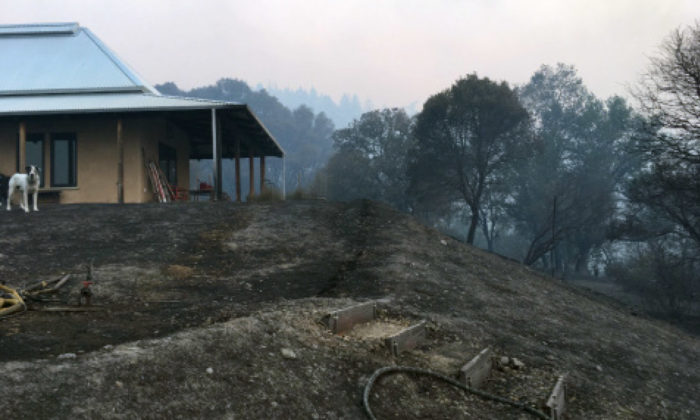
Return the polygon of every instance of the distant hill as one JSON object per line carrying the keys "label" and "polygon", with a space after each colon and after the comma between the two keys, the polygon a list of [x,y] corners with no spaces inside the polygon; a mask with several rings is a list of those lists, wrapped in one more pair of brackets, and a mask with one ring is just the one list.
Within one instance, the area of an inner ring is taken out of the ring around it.
{"label": "distant hill", "polygon": [[317,92],[313,87],[311,90],[299,89],[293,90],[288,88],[280,89],[274,86],[268,86],[264,88],[262,85],[257,85],[258,90],[265,90],[270,94],[278,98],[281,103],[288,107],[293,109],[299,106],[304,105],[308,106],[315,112],[323,112],[332,120],[337,128],[346,128],[354,119],[359,118],[361,114],[374,108],[369,100],[362,105],[357,95],[344,94],[337,104],[330,96]]}

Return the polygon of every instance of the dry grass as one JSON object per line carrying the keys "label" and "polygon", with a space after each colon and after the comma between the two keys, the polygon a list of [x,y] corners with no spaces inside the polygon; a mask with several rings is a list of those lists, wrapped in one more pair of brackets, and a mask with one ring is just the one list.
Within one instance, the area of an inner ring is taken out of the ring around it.
{"label": "dry grass", "polygon": [[194,270],[190,267],[185,266],[176,264],[168,265],[164,270],[165,274],[176,280],[182,280],[190,278],[194,274]]}

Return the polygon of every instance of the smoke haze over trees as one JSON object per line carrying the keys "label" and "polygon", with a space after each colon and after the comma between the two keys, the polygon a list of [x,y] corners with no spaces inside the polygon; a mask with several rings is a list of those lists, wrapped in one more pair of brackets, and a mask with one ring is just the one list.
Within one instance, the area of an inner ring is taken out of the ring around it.
{"label": "smoke haze over trees", "polygon": [[[247,104],[269,130],[286,152],[285,172],[286,190],[291,191],[306,187],[313,181],[316,171],[324,165],[332,152],[332,135],[335,127],[332,121],[323,113],[316,114],[307,106],[301,105],[292,110],[281,104],[279,100],[264,90],[254,91],[243,81],[232,79],[221,79],[213,85],[195,88],[189,91],[182,91],[172,82],[157,85],[156,89],[166,95],[195,97],[214,100],[238,102]],[[282,166],[278,159],[271,159],[266,166],[266,180],[281,188]],[[194,165],[191,176],[193,183],[197,179],[210,183],[211,171],[211,160],[206,160]],[[248,180],[247,159],[241,159],[242,197],[248,196]],[[223,178],[230,180],[234,178],[234,169],[232,160],[223,160]],[[224,188],[229,196],[235,196],[232,183],[224,183]]]}
{"label": "smoke haze over trees", "polygon": [[335,153],[317,179],[316,188],[333,199],[371,198],[384,201],[469,242],[563,277],[609,275],[645,300],[653,310],[667,315],[700,317],[699,305],[700,287],[700,24],[674,32],[666,41],[660,54],[651,60],[649,71],[632,93],[639,104],[638,112],[620,96],[600,100],[588,90],[572,65],[541,66],[525,85],[513,87],[472,74],[456,81],[453,86],[428,98],[421,112],[409,119],[403,111],[387,109],[364,113],[348,127],[335,132]]}
{"label": "smoke haze over trees", "polygon": [[263,87],[258,85],[258,91],[264,90],[276,98],[287,107],[291,109],[295,109],[302,105],[310,108],[317,113],[324,113],[327,117],[331,119],[336,127],[340,128],[348,126],[352,121],[360,116],[363,112],[371,110],[373,106],[369,102],[362,104],[357,95],[344,94],[337,104],[330,96],[318,93],[313,87],[308,91],[300,88],[295,90],[289,89],[282,89],[272,86]]}
{"label": "smoke haze over trees", "polygon": [[[514,86],[471,73],[428,99],[418,114],[412,116],[402,109],[363,110],[356,97],[346,97],[338,107],[329,98],[314,91],[276,91],[292,109],[264,90],[253,91],[242,81],[227,79],[185,92],[171,82],[156,87],[163,93],[247,103],[287,151],[286,190],[300,189],[335,200],[367,198],[385,202],[463,240],[564,278],[607,275],[644,299],[657,313],[700,317],[698,298],[700,294],[700,25],[674,31],[665,42],[659,55],[651,59],[648,72],[632,91],[638,105],[637,111],[620,96],[601,99],[589,92],[573,65],[540,66],[525,85]],[[279,184],[282,166],[270,164],[265,177]],[[356,112],[349,124],[336,126],[328,115],[337,111],[336,122]],[[224,163],[224,176],[232,178],[233,168]],[[206,164],[200,174],[211,173]]]}

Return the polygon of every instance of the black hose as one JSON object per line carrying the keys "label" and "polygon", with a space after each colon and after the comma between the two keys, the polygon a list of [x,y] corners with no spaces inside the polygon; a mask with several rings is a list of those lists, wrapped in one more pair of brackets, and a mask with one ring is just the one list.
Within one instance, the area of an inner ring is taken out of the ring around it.
{"label": "black hose", "polygon": [[465,385],[452,378],[446,376],[436,372],[425,369],[406,366],[389,366],[378,369],[374,372],[368,381],[364,389],[363,396],[363,406],[368,417],[372,420],[376,420],[369,404],[369,396],[372,388],[376,380],[381,376],[386,374],[404,372],[434,377],[466,391],[486,399],[509,405],[524,411],[538,418],[545,420],[551,419],[546,414],[528,405],[479,390]]}

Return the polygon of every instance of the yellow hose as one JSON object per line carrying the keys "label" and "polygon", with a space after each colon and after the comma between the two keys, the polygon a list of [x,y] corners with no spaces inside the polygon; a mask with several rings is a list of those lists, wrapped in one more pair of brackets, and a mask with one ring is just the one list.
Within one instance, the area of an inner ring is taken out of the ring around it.
{"label": "yellow hose", "polygon": [[[0,291],[4,292],[13,296],[15,298],[0,298],[1,303],[0,306],[0,317],[6,316],[21,310],[26,310],[26,306],[22,298],[16,290],[2,285],[0,285]],[[11,306],[4,308],[2,306],[7,303],[12,304]]]}

